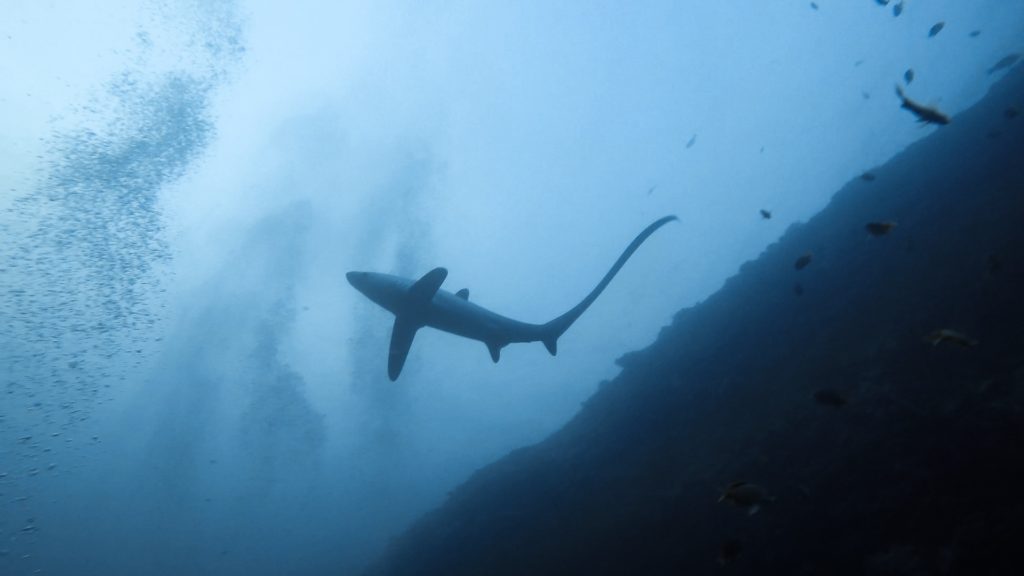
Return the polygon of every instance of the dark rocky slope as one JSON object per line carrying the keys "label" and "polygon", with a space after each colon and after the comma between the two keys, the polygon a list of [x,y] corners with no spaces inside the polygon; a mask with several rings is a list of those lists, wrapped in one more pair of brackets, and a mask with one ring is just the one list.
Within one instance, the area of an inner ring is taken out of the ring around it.
{"label": "dark rocky slope", "polygon": [[[1024,108],[1024,75],[1019,66],[979,104],[875,171],[875,181],[855,180],[842,189],[819,215],[789,231],[703,303],[679,313],[651,348],[622,357],[622,375],[603,385],[570,423],[543,443],[516,451],[475,474],[439,509],[421,519],[370,569],[370,574],[1021,574],[1024,527],[1024,202],[1024,121],[1006,110]],[[755,515],[717,501],[722,487],[736,480],[758,483],[776,498]],[[941,327],[955,329],[979,341],[975,347],[925,343],[923,336]],[[835,389],[849,400],[841,408],[820,404],[811,397],[819,389]],[[889,235],[872,238],[863,226],[879,219],[900,223]],[[731,564],[718,563],[722,543],[735,538],[743,548]],[[794,260],[807,251],[815,255],[807,269],[794,270]]]}

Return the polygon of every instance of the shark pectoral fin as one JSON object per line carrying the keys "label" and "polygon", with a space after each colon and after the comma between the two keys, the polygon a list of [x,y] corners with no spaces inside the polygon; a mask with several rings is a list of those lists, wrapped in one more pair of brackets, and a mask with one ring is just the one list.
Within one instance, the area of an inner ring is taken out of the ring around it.
{"label": "shark pectoral fin", "polygon": [[498,344],[490,342],[486,343],[492,359],[494,363],[498,362],[500,358],[500,351],[502,346]]}
{"label": "shark pectoral fin", "polygon": [[432,270],[423,276],[412,285],[409,290],[409,294],[412,299],[418,300],[424,302],[429,302],[434,296],[444,281],[448,272],[444,267],[439,267]]}
{"label": "shark pectoral fin", "polygon": [[392,332],[391,339],[388,363],[388,371],[389,377],[393,382],[397,379],[404,365],[412,343],[419,326],[409,322],[405,321],[399,316],[395,321]]}
{"label": "shark pectoral fin", "polygon": [[466,288],[464,288],[457,291],[455,295],[460,298],[468,301],[469,297],[469,290]]}

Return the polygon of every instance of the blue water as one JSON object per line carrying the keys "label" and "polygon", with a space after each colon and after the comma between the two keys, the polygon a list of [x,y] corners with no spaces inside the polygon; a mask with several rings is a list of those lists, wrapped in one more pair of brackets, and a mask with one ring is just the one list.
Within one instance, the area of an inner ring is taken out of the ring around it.
{"label": "blue water", "polygon": [[[121,0],[97,6],[9,5],[0,24],[0,476],[0,574],[356,574],[477,470],[561,430],[623,365],[614,359],[652,344],[678,311],[713,297],[746,261],[757,258],[793,224],[811,220],[848,183],[882,184],[882,167],[904,149],[946,128],[920,125],[893,92],[898,83],[913,100],[957,118],[1017,67],[997,63],[1024,50],[1024,3],[999,1],[906,3],[900,15],[876,2],[653,2],[635,6],[522,3],[500,5],[346,4]],[[472,301],[519,320],[541,324],[565,312],[587,294],[637,232],[665,213],[681,217],[650,238],[550,354],[538,343],[506,347],[496,365],[482,343],[421,329],[398,382],[387,379],[391,316],[347,285],[346,271],[370,270],[416,278],[438,265],[448,268],[447,291],[469,288]],[[1011,132],[1001,124],[984,130],[994,147]],[[817,297],[811,281],[794,280],[808,301]],[[830,266],[825,246],[807,271]]]}

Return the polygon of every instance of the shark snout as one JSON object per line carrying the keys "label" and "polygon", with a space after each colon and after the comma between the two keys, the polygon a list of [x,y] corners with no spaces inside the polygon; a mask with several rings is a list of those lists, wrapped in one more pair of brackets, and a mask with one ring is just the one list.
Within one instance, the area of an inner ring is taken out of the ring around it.
{"label": "shark snout", "polygon": [[346,279],[356,290],[375,301],[377,296],[382,292],[379,277],[381,275],[368,272],[358,271],[351,271],[346,273]]}
{"label": "shark snout", "polygon": [[346,273],[346,277],[349,283],[358,290],[362,291],[368,274],[364,272],[351,271]]}
{"label": "shark snout", "polygon": [[356,271],[346,272],[346,279],[355,289],[374,302],[388,310],[394,310],[397,303],[405,294],[405,290],[394,282],[396,277],[377,273]]}

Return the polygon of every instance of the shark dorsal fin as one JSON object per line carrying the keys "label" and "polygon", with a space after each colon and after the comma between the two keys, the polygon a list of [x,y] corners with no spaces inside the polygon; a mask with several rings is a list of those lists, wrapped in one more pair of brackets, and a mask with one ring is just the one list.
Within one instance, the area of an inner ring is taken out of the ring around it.
{"label": "shark dorsal fin", "polygon": [[397,316],[392,331],[388,363],[388,372],[389,378],[393,381],[397,380],[406,360],[414,338],[419,326],[405,319],[401,316]]}
{"label": "shark dorsal fin", "polygon": [[444,281],[448,272],[444,267],[439,267],[432,270],[423,276],[410,287],[409,293],[410,297],[418,301],[429,302],[434,296]]}
{"label": "shark dorsal fin", "polygon": [[469,290],[466,288],[464,288],[457,291],[455,295],[460,298],[468,301],[469,297]]}

